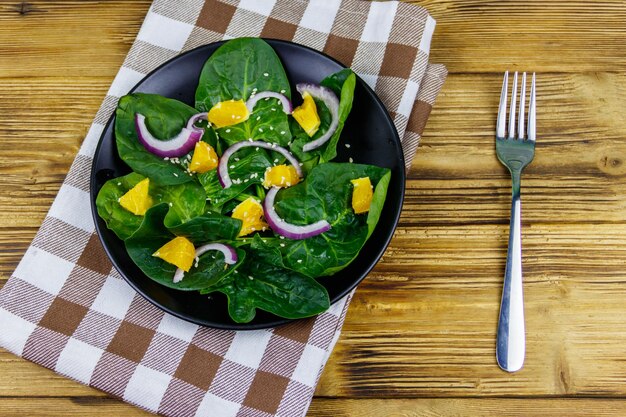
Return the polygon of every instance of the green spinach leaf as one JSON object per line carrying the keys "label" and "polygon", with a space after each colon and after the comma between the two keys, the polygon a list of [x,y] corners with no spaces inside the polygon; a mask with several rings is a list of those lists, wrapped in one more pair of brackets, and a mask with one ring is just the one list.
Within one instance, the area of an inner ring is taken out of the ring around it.
{"label": "green spinach leaf", "polygon": [[[289,82],[281,62],[271,46],[260,38],[238,38],[225,43],[212,54],[203,67],[196,92],[196,108],[203,111],[208,111],[219,102],[230,100],[248,100],[252,94],[267,91],[281,93],[290,99],[291,95]],[[229,145],[248,139],[261,140],[286,146],[291,139],[287,115],[282,111],[282,107],[277,100],[272,98],[268,100],[259,100],[248,120],[238,124],[218,129],[219,136]]]}
{"label": "green spinach leaf", "polygon": [[211,212],[207,212],[186,222],[169,228],[169,230],[178,236],[184,236],[194,242],[199,244],[212,242],[220,240],[235,240],[242,226],[241,220],[232,218],[219,213]]}
{"label": "green spinach leaf", "polygon": [[[197,113],[195,109],[179,101],[153,94],[134,93],[121,98],[117,107],[115,123],[115,133],[118,152],[122,160],[136,172],[149,177],[155,183],[165,185],[180,184],[193,180],[181,165],[173,163],[151,153],[138,141],[135,123],[135,115],[139,113],[145,116],[148,129],[157,138],[168,139],[179,133],[191,116]],[[209,141],[212,133],[204,133]]]}
{"label": "green spinach leaf", "polygon": [[183,280],[177,283],[173,283],[173,277],[177,267],[151,255],[176,236],[163,225],[169,208],[168,204],[162,203],[154,206],[148,210],[139,229],[125,241],[127,252],[136,265],[149,277],[162,285],[180,290],[199,290],[214,286],[236,269],[245,260],[245,251],[237,250],[239,258],[237,264],[229,266],[225,263],[223,253],[215,251],[209,251],[199,257],[198,267],[192,266],[191,270],[185,274]]}
{"label": "green spinach leaf", "polygon": [[112,179],[106,182],[98,193],[96,200],[96,206],[98,214],[105,222],[108,228],[114,232],[120,239],[124,240],[135,232],[141,224],[143,217],[134,214],[123,208],[117,200],[146,177],[133,172],[125,176]]}
{"label": "green spinach leaf", "polygon": [[[385,199],[390,173],[388,169],[367,165],[344,163],[324,163],[312,169],[305,181],[293,187],[281,191],[277,196],[275,207],[277,212],[282,218],[291,223],[305,225],[324,219],[331,223],[331,229],[324,233],[304,240],[278,239],[265,239],[265,244],[261,241],[254,241],[252,248],[263,253],[267,260],[277,266],[283,266],[311,277],[331,275],[347,266],[357,255],[378,221]],[[350,180],[367,176],[376,185],[375,194],[368,215],[356,215],[351,206],[352,185]],[[276,263],[275,249],[281,252],[282,263]]]}
{"label": "green spinach leaf", "polygon": [[258,308],[286,318],[293,319],[308,317],[318,314],[328,309],[330,305],[328,293],[325,288],[313,279],[299,273],[265,263],[260,257],[248,253],[247,260],[236,272],[223,281],[214,289],[227,295],[229,314],[233,320],[239,323],[245,323],[251,321],[254,317]]}
{"label": "green spinach leaf", "polygon": [[317,139],[325,133],[330,125],[331,121],[330,111],[322,101],[315,99],[316,105],[320,119],[320,128],[313,137],[309,137],[293,118],[290,125],[294,139],[290,147],[292,151],[301,161],[305,162],[305,168],[311,168],[317,164],[330,161],[336,157],[337,153],[336,148],[342,131],[348,116],[351,111],[356,83],[356,76],[351,69],[344,69],[323,79],[321,85],[325,86],[331,89],[340,98],[338,113],[339,120],[337,128],[327,143],[318,148],[305,153],[302,149],[305,144]]}

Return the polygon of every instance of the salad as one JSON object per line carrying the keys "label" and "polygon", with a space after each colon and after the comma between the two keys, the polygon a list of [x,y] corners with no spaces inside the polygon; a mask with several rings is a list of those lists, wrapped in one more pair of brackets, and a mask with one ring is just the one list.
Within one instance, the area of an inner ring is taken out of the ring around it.
{"label": "salad", "polygon": [[116,111],[115,132],[118,155],[133,170],[130,174],[107,181],[96,196],[97,213],[124,244],[131,259],[149,278],[165,286],[183,291],[198,291],[203,294],[221,292],[227,296],[229,316],[237,323],[251,322],[258,308],[288,319],[308,317],[324,312],[330,305],[327,290],[315,279],[335,274],[353,261],[375,228],[383,207],[391,174],[389,169],[350,162],[334,162],[343,127],[352,107],[356,77],[349,68],[327,76],[318,84],[312,82],[291,86],[278,56],[270,45],[258,38],[238,38],[226,42],[209,57],[200,74],[194,107],[179,101],[154,94],[132,93],[121,98]]}

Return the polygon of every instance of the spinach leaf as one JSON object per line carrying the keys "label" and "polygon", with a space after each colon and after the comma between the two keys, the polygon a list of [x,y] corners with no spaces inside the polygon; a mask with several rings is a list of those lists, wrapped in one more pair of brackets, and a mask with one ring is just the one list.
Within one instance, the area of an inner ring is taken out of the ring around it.
{"label": "spinach leaf", "polygon": [[106,182],[98,193],[96,200],[96,205],[98,214],[105,222],[108,228],[114,232],[120,239],[124,240],[137,230],[141,224],[143,217],[136,215],[121,207],[118,201],[121,197],[138,183],[146,177],[133,172],[125,176],[112,179]]}
{"label": "spinach leaf", "polygon": [[209,251],[199,257],[198,267],[193,266],[180,282],[174,284],[173,277],[176,270],[176,266],[152,255],[155,251],[175,237],[163,224],[169,209],[169,204],[162,203],[154,206],[147,211],[144,220],[138,230],[125,241],[125,245],[130,257],[141,270],[149,277],[162,285],[180,290],[199,290],[215,285],[235,270],[245,260],[245,251],[237,250],[239,258],[237,265],[229,266],[225,263],[223,253],[215,251]]}
{"label": "spinach leaf", "polygon": [[[304,182],[278,193],[275,205],[277,213],[288,222],[296,224],[309,224],[325,218],[331,225],[331,229],[324,233],[304,240],[278,239],[267,239],[253,242],[252,249],[262,253],[267,261],[277,266],[283,265],[287,268],[311,277],[315,277],[333,274],[347,266],[357,255],[378,221],[385,198],[390,176],[388,169],[367,165],[344,163],[324,163],[313,168]],[[368,215],[356,215],[351,206],[352,185],[350,180],[367,176],[376,186],[375,194]],[[282,263],[276,262],[275,250],[281,251]]]}
{"label": "spinach leaf", "polygon": [[[289,82],[281,62],[271,46],[260,38],[238,38],[225,43],[212,54],[203,67],[196,92],[196,108],[202,111],[208,111],[219,102],[229,100],[248,100],[253,93],[271,91],[282,93],[290,99],[291,95]],[[219,129],[218,134],[228,145],[251,138],[279,144],[286,146],[291,139],[287,115],[283,113],[282,108],[275,98],[258,102],[248,120],[238,124]]]}
{"label": "spinach leaf", "polygon": [[153,94],[135,93],[120,98],[116,112],[115,127],[115,133],[118,152],[122,160],[138,173],[149,177],[155,183],[165,185],[180,184],[193,180],[179,164],[174,164],[148,151],[138,140],[135,123],[135,115],[139,113],[145,116],[148,129],[155,137],[165,139],[175,136],[186,124],[189,118],[197,112],[195,109],[179,101]]}
{"label": "spinach leaf", "polygon": [[182,184],[164,186],[151,184],[149,192],[156,202],[164,202],[169,204],[170,209],[165,218],[164,223],[166,227],[170,228],[185,223],[202,214],[204,211],[206,203],[206,194],[202,186],[196,182],[193,181]]}
{"label": "spinach leaf", "polygon": [[219,213],[212,212],[208,212],[183,223],[169,228],[169,230],[178,236],[184,236],[196,243],[204,243],[213,242],[219,240],[234,240],[237,236],[241,228],[242,223],[241,220],[232,218]]}
{"label": "spinach leaf", "polygon": [[320,84],[333,90],[340,100],[338,113],[339,121],[337,128],[327,143],[318,148],[308,152],[303,152],[302,148],[305,144],[318,138],[324,134],[330,125],[331,119],[330,111],[322,101],[315,100],[320,120],[320,128],[313,137],[309,137],[299,125],[293,120],[290,125],[294,139],[290,147],[292,151],[300,160],[311,167],[318,163],[322,163],[330,161],[336,157],[337,153],[336,148],[346,120],[351,110],[354,96],[354,92],[356,84],[356,76],[351,69],[344,69],[325,78]]}
{"label": "spinach leaf", "polygon": [[328,293],[325,288],[313,279],[299,273],[265,263],[260,257],[248,254],[246,262],[233,274],[232,274],[214,289],[227,295],[229,314],[235,322],[244,323],[251,321],[254,317],[258,308],[286,318],[293,319],[308,317],[318,314],[328,309],[330,305]]}

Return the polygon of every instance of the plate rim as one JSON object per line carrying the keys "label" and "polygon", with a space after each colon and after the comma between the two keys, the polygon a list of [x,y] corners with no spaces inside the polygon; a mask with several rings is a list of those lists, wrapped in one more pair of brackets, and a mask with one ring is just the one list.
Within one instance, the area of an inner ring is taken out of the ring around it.
{"label": "plate rim", "polygon": [[[257,330],[277,327],[302,320],[311,319],[329,310],[307,318],[293,319],[284,318],[271,314],[277,319],[258,323],[237,323],[233,321],[229,324],[208,321],[179,312],[161,304],[151,297],[138,285],[126,276],[116,259],[110,251],[108,245],[104,240],[100,229],[96,203],[97,192],[96,187],[96,157],[100,152],[105,136],[116,119],[116,114],[114,109],[98,139],[98,143],[93,153],[89,179],[90,183],[89,189],[91,212],[95,227],[96,234],[109,260],[120,275],[132,288],[146,300],[159,309],[183,320],[202,326],[223,330],[239,331],[244,330]],[[383,109],[383,114],[388,124],[392,128],[393,138],[397,143],[396,152],[400,167],[401,183],[399,200],[401,205],[392,219],[393,229],[383,242],[376,254],[376,261],[372,263],[365,269],[360,278],[355,280],[343,290],[330,299],[330,306],[334,305],[357,287],[369,274],[378,263],[392,240],[401,215],[405,197],[406,179],[405,161],[401,139],[391,116],[385,105],[375,91],[355,72],[357,79],[374,100],[379,107]],[[214,47],[218,48],[229,40],[222,40],[198,46],[175,56],[157,66],[136,83],[125,95],[131,94],[156,73],[173,62],[200,50]],[[343,68],[349,68],[328,54],[310,47],[295,42],[274,38],[256,37],[267,42],[274,49],[273,44],[281,44],[288,47],[302,48],[328,59]],[[115,139],[115,131],[112,135]]]}

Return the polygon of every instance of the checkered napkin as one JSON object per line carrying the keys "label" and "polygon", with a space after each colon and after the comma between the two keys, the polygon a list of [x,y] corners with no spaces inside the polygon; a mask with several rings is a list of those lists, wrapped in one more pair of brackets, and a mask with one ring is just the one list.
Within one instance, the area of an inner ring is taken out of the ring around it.
{"label": "checkered napkin", "polygon": [[350,0],[155,0],[125,61],[113,83],[57,196],[35,239],[6,285],[0,291],[0,345],[20,356],[148,410],[168,416],[304,416],[322,370],[339,335],[350,297],[344,298],[318,317],[267,330],[232,332],[200,327],[176,318],[151,305],[131,289],[111,265],[96,236],[90,210],[89,173],[96,144],[119,99],[151,70],[183,51],[217,40],[248,36],[287,39],[326,52],[352,68],[378,93],[390,112],[402,139],[408,168],[432,106],[446,75],[445,67],[428,64],[428,54],[435,23],[424,8],[397,2],[365,2]]}

